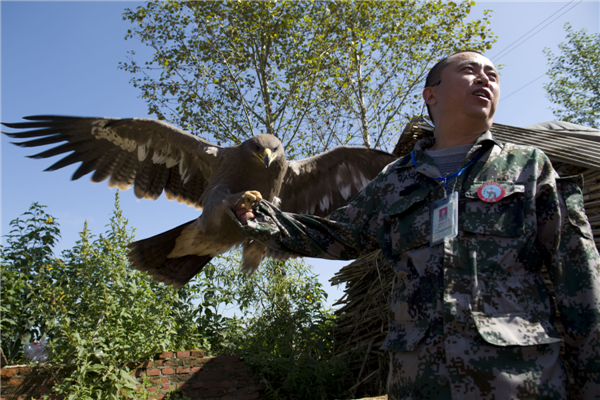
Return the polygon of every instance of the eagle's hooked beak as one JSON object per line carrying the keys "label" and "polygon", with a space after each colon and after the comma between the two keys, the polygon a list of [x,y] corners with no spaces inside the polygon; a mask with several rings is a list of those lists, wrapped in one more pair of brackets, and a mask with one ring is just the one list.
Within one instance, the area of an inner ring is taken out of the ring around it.
{"label": "eagle's hooked beak", "polygon": [[266,168],[268,168],[276,157],[278,155],[272,155],[272,153],[270,149],[265,149],[265,150],[261,158],[262,158],[263,161]]}
{"label": "eagle's hooked beak", "polygon": [[268,168],[278,155],[273,155],[270,149],[265,149],[262,155],[257,153],[252,153],[263,162],[266,168]]}

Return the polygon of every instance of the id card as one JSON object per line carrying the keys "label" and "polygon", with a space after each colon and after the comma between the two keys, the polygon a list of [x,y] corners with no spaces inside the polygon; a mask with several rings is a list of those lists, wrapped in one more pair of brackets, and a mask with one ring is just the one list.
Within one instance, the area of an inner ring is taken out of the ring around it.
{"label": "id card", "polygon": [[456,237],[458,233],[458,192],[455,191],[445,198],[432,203],[430,212],[431,230],[430,246],[436,245],[444,241],[444,239]]}

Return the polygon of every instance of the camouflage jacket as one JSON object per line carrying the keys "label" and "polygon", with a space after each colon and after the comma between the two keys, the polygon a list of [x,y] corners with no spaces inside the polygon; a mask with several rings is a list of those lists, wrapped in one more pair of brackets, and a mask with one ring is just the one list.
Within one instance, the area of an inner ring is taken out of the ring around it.
{"label": "camouflage jacket", "polygon": [[[423,139],[415,145],[413,162],[409,155],[389,165],[359,194],[346,206],[335,211],[327,218],[283,213],[265,201],[259,204],[255,220],[240,228],[250,237],[265,243],[272,248],[303,256],[337,259],[353,259],[364,253],[380,249],[395,272],[392,293],[389,331],[382,348],[391,351],[391,368],[388,386],[389,398],[442,398],[465,399],[494,398],[567,398],[568,389],[565,368],[560,355],[561,336],[556,329],[557,320],[553,302],[541,274],[542,264],[546,265],[556,293],[556,301],[565,331],[566,359],[572,367],[577,385],[584,399],[600,397],[600,260],[584,210],[581,191],[573,179],[558,177],[547,157],[537,148],[498,142],[487,132],[480,136],[464,161],[463,167],[480,154],[480,158],[455,180],[452,190],[458,192],[458,235],[430,247],[430,204],[444,197],[443,183],[433,180],[440,174],[433,159],[423,151],[433,144],[433,139]],[[477,191],[489,181],[504,189],[503,199],[492,202],[481,201]]]}

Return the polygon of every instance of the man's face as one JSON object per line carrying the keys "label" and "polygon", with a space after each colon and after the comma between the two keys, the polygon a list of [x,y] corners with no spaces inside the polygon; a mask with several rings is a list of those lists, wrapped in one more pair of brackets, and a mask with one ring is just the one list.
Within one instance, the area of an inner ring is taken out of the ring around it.
{"label": "man's face", "polygon": [[432,88],[427,88],[426,90],[432,89],[435,103],[435,121],[442,121],[447,117],[463,116],[491,124],[498,102],[500,93],[498,72],[490,60],[480,54],[469,52],[455,54],[450,58],[450,62],[442,71],[440,84]]}

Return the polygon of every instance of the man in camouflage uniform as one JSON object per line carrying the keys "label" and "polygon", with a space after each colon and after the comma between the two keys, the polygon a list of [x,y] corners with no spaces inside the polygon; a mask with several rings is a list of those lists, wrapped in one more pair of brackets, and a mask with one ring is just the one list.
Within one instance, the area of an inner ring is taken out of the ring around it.
{"label": "man in camouflage uniform", "polygon": [[[461,52],[444,59],[430,71],[423,94],[435,124],[435,139],[423,139],[416,144],[413,153],[387,166],[351,203],[325,218],[284,213],[263,201],[254,210],[236,209],[240,227],[247,235],[272,247],[302,256],[349,260],[380,248],[394,271],[389,331],[382,348],[390,352],[389,399],[513,399],[536,398],[563,399],[569,396],[567,373],[560,353],[561,337],[557,332],[554,306],[541,274],[542,264],[547,266],[565,331],[566,359],[573,369],[575,381],[583,399],[600,398],[600,261],[584,211],[581,191],[572,179],[558,177],[545,154],[533,147],[498,143],[489,132],[499,97],[499,81],[496,69],[488,59],[475,52]],[[434,153],[462,147],[468,149],[457,171],[444,181]],[[454,197],[457,212],[448,201]],[[442,225],[448,221],[449,231]]]}

